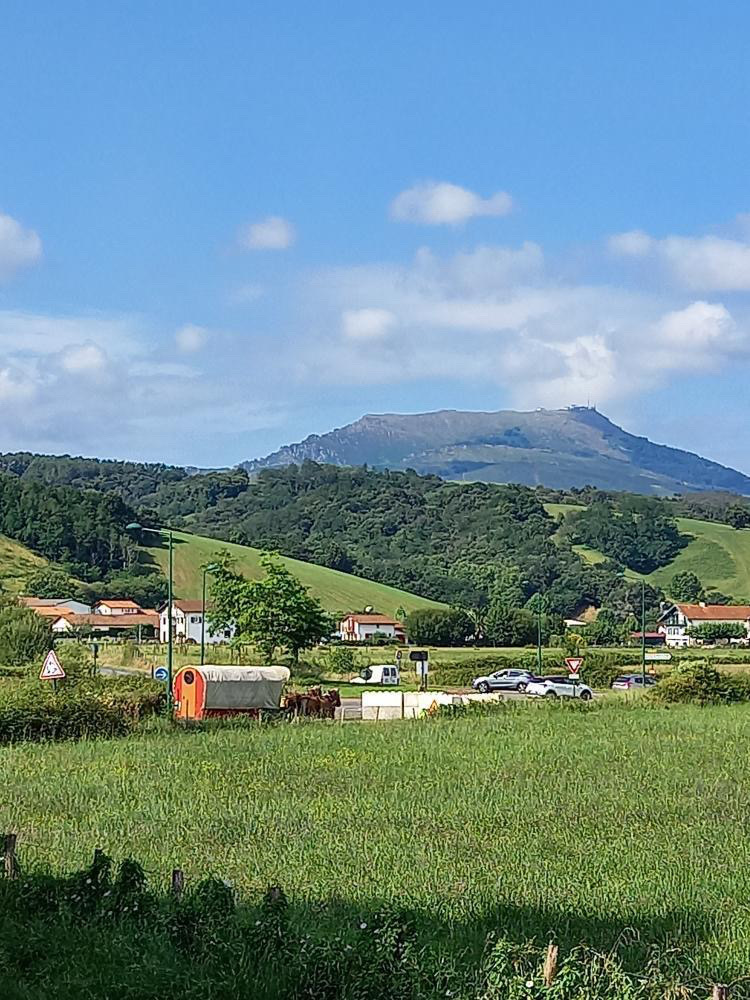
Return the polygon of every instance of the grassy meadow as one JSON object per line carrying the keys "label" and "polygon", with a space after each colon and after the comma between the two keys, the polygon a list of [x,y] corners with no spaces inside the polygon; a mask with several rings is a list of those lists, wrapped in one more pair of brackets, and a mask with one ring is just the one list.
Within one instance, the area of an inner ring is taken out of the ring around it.
{"label": "grassy meadow", "polygon": [[[283,557],[283,564],[318,598],[325,609],[332,612],[360,610],[371,604],[379,613],[394,615],[400,607],[408,612],[420,608],[444,606],[438,603],[395,588],[311,563]],[[264,573],[260,565],[261,550],[183,532],[175,532],[174,564],[175,590],[177,596],[184,599],[196,599],[201,597],[202,566],[210,563],[217,550],[226,548],[237,561],[237,570],[250,579],[260,579]],[[150,557],[166,572],[168,557],[166,545],[147,548]]]}
{"label": "grassy meadow", "polygon": [[26,581],[33,573],[48,564],[47,560],[37,555],[21,544],[0,534],[0,588],[12,594],[23,593]]}
{"label": "grassy meadow", "polygon": [[255,898],[270,884],[281,884],[300,920],[309,921],[311,934],[331,931],[343,912],[351,922],[387,903],[410,910],[423,940],[476,955],[489,931],[517,940],[556,938],[565,949],[582,941],[605,951],[615,946],[626,962],[643,967],[650,944],[679,948],[686,976],[728,981],[747,975],[750,964],[750,708],[657,708],[635,703],[578,710],[570,706],[514,706],[483,716],[381,724],[313,724],[152,733],[117,741],[9,747],[0,754],[0,814],[5,829],[18,831],[22,863],[68,871],[86,864],[96,846],[118,859],[134,856],[163,885],[171,868],[182,867],[190,884],[210,873],[231,881],[243,898]]}

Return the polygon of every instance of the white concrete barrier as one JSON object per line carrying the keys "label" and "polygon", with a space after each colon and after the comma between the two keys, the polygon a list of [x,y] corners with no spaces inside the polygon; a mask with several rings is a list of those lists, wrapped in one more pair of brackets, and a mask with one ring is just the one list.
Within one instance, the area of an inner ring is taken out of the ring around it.
{"label": "white concrete barrier", "polygon": [[377,721],[389,719],[403,719],[403,693],[395,691],[364,691],[362,695],[362,719]]}

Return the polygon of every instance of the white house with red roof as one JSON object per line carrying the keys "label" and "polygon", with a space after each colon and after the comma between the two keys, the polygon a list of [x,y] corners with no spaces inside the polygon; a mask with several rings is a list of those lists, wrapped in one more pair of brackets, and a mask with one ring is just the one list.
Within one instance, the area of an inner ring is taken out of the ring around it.
{"label": "white house with red roof", "polygon": [[696,640],[687,633],[689,628],[707,623],[730,624],[742,624],[745,628],[748,640],[750,637],[750,606],[718,605],[675,603],[662,613],[658,621],[658,631],[664,634],[667,646],[682,647],[696,644]]}
{"label": "white house with red roof", "polygon": [[94,614],[105,615],[117,615],[117,616],[130,614],[141,615],[145,613],[143,609],[134,601],[129,599],[106,599],[95,602],[92,609]]}
{"label": "white house with red roof", "polygon": [[[201,600],[181,600],[177,599],[172,601],[172,631],[174,641],[185,643],[200,643],[203,624],[204,608]],[[205,643],[214,644],[229,641],[234,633],[234,628],[222,629],[213,632],[208,623],[209,613],[205,627]],[[159,633],[161,642],[167,642],[169,633],[167,604],[163,604],[159,611],[160,624]]]}
{"label": "white house with red roof", "polygon": [[341,620],[339,627],[339,632],[343,640],[355,642],[365,642],[376,636],[382,636],[402,642],[406,642],[406,635],[404,625],[397,620],[381,614],[371,613],[351,613]]}

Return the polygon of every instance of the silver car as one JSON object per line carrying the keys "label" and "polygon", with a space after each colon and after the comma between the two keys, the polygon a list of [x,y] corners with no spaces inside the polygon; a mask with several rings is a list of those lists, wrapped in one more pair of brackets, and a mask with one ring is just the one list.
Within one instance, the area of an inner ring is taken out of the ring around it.
{"label": "silver car", "polygon": [[534,678],[527,683],[526,694],[535,697],[543,697],[551,699],[564,698],[578,698],[586,702],[593,698],[593,690],[587,685],[564,676],[551,676],[542,678]]}
{"label": "silver car", "polygon": [[611,684],[611,689],[616,690],[628,691],[635,690],[643,690],[648,687],[655,685],[657,681],[656,677],[647,674],[645,678],[640,674],[619,675]]}
{"label": "silver car", "polygon": [[529,681],[533,679],[533,675],[529,671],[513,668],[507,668],[488,675],[477,677],[472,682],[472,687],[483,693],[488,693],[492,691],[506,690],[522,692],[526,690]]}

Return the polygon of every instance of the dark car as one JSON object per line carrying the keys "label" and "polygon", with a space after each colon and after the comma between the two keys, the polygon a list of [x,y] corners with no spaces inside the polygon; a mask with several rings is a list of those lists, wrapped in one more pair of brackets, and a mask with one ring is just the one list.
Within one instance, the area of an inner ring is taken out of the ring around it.
{"label": "dark car", "polygon": [[654,676],[647,674],[644,679],[643,674],[627,674],[618,676],[611,684],[611,689],[624,691],[643,690],[656,684],[657,680]]}

